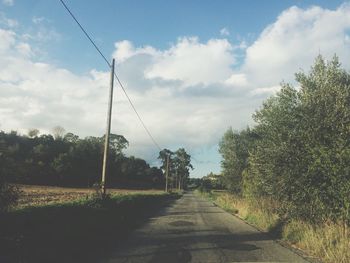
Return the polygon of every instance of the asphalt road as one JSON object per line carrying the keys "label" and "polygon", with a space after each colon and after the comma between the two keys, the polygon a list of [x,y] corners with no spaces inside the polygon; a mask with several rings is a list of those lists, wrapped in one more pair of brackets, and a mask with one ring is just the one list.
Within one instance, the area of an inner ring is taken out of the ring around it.
{"label": "asphalt road", "polygon": [[209,202],[191,193],[187,193],[182,197],[155,217],[142,227],[134,232],[122,246],[114,253],[110,259],[103,261],[104,263],[127,262],[151,262],[170,263],[175,262],[179,263],[188,262],[307,262],[292,251],[282,246],[274,241],[267,235],[258,231],[246,223]]}

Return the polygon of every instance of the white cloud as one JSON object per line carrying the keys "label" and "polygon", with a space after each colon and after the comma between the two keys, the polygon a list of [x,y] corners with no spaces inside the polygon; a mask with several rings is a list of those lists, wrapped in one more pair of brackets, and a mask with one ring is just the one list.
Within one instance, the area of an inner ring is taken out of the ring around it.
{"label": "white cloud", "polygon": [[34,16],[32,19],[32,22],[35,24],[39,24],[47,20],[46,19],[45,17],[38,17]]}
{"label": "white cloud", "polygon": [[267,27],[253,44],[247,48],[246,53],[245,63],[242,70],[254,80],[255,85],[261,84],[265,86],[272,86],[282,80],[293,81],[295,72],[298,72],[301,68],[307,70],[313,62],[315,57],[320,53],[326,57],[329,58],[336,53],[339,55],[345,66],[349,68],[350,64],[348,58],[350,54],[350,44],[346,41],[350,27],[350,4],[345,4],[334,10],[330,10],[317,7],[313,7],[306,9],[301,9],[297,7],[292,7],[282,12],[275,22]]}
{"label": "white cloud", "polygon": [[229,36],[230,34],[229,30],[225,27],[220,30],[220,35],[225,36]]}
{"label": "white cloud", "polygon": [[[11,31],[0,30],[0,51],[1,55],[0,64],[0,108],[3,110],[0,112],[1,128],[6,129],[16,129],[23,131],[30,127],[37,127],[44,131],[49,131],[51,127],[57,124],[63,125],[75,132],[79,133],[87,127],[93,127],[94,125],[88,117],[91,105],[104,105],[105,101],[102,92],[108,84],[101,83],[101,79],[95,78],[94,74],[86,76],[78,76],[64,69],[57,68],[45,63],[39,63],[32,61],[30,57],[31,49],[30,45],[27,43],[16,42],[15,33]],[[96,133],[96,128],[92,128],[89,133]],[[94,120],[102,126],[104,121],[100,123],[96,120]]]}
{"label": "white cloud", "polygon": [[211,39],[206,43],[200,43],[198,39],[194,37],[190,38],[185,37],[178,40],[178,42],[167,50],[160,52],[154,59],[154,64],[149,67],[146,72],[146,78],[159,78],[167,80],[179,80],[185,83],[185,85],[208,84],[219,82],[229,77],[232,73],[231,66],[236,62],[232,52],[232,45],[225,39]]}
{"label": "white cloud", "polygon": [[281,86],[280,85],[276,85],[276,86],[267,87],[257,88],[251,91],[251,94],[254,95],[269,95],[273,94],[277,92],[281,89]]}
{"label": "white cloud", "polygon": [[9,6],[13,6],[14,4],[14,0],[2,0],[2,3],[5,5]]}
{"label": "white cloud", "polygon": [[16,45],[16,48],[19,53],[24,56],[29,57],[27,56],[32,56],[33,54],[33,52],[30,45],[27,43],[20,43]]}
{"label": "white cloud", "polygon": [[15,32],[14,32],[10,30],[5,30],[0,28],[0,40],[1,38],[0,45],[0,53],[4,52],[9,50],[12,45],[14,45],[15,41],[15,36],[16,36]]}
{"label": "white cloud", "polygon": [[[190,53],[186,49],[193,51],[194,59],[199,59],[199,54],[205,55],[208,50],[209,59],[213,63],[210,70],[224,69],[227,64],[227,74],[223,75],[223,79],[230,76],[232,56],[229,52],[229,43],[212,40],[204,44],[196,40],[181,39],[178,44],[166,50],[159,51],[152,48],[134,48],[130,42],[124,41],[122,45],[118,45],[115,54],[119,62],[118,72],[121,79],[125,84],[129,93],[142,117],[154,136],[162,147],[175,148],[185,144],[190,149],[205,144],[215,145],[217,139],[221,132],[217,127],[226,127],[227,118],[217,117],[224,115],[231,115],[230,110],[237,109],[242,102],[236,99],[221,97],[221,104],[205,93],[215,94],[221,88],[222,92],[226,92],[222,79],[214,72],[213,84],[191,86],[182,69],[176,74],[174,64],[169,63],[176,75],[181,77],[180,82],[169,80],[159,75],[152,77],[146,74],[157,65],[170,58],[177,66],[176,57],[180,56],[180,61],[191,60]],[[44,132],[59,124],[71,131],[80,135],[101,135],[104,129],[109,80],[109,72],[101,72],[93,69],[88,75],[76,75],[69,71],[44,63],[35,62],[31,52],[31,46],[27,43],[21,42],[13,31],[2,30],[1,44],[3,52],[0,61],[0,116],[2,129],[16,129],[24,132],[31,127],[35,127]],[[143,156],[149,160],[154,160],[157,151],[138,121],[121,91],[116,89],[112,131],[118,133],[124,134],[130,142],[130,153]],[[227,55],[223,62],[219,59],[213,59],[215,51],[219,58]],[[247,118],[250,112],[243,110]],[[223,105],[229,105],[227,109],[223,109]],[[222,49],[213,51],[216,46]],[[197,91],[197,95],[190,93]],[[187,88],[182,91],[183,86]]]}
{"label": "white cloud", "polygon": [[246,75],[242,73],[238,73],[240,74],[233,74],[226,80],[225,81],[226,84],[229,85],[240,87],[243,87],[248,85],[248,83]]}
{"label": "white cloud", "polygon": [[10,28],[13,28],[18,26],[18,21],[16,20],[7,18],[5,14],[1,12],[0,13],[0,25]]}
{"label": "white cloud", "polygon": [[124,40],[125,41],[116,42],[115,45],[116,50],[114,52],[112,56],[115,58],[117,63],[121,63],[125,61],[127,59],[133,56],[138,55],[144,54],[147,55],[156,55],[157,53],[156,49],[150,46],[147,46],[135,49],[133,45],[130,41]]}

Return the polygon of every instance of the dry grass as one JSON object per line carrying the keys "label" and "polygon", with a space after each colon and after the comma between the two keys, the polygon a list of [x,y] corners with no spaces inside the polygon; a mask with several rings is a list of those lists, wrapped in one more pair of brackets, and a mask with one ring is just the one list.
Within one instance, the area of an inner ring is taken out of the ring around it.
{"label": "dry grass", "polygon": [[321,225],[313,226],[304,222],[294,220],[283,227],[283,238],[287,241],[308,252],[309,254],[322,259],[323,262],[331,263],[335,262],[342,263],[346,263],[350,262],[350,234],[348,228],[343,224],[328,223]]}
{"label": "dry grass", "polygon": [[[87,198],[94,194],[95,190],[91,188],[69,188],[46,186],[20,185],[18,185],[21,192],[20,197],[18,201],[17,208],[21,208],[31,206],[38,206],[56,203],[62,203],[69,202],[81,199]],[[110,193],[113,195],[122,195],[140,193],[161,193],[164,191],[158,190],[137,190],[115,189],[108,189],[108,193]]]}
{"label": "dry grass", "polygon": [[[293,220],[284,224],[281,230],[281,235],[282,239],[294,247],[302,250],[306,252],[311,256],[317,258],[326,263],[346,263],[350,262],[350,232],[347,226],[341,223],[330,223],[314,226],[308,223],[298,220]],[[272,200],[261,200],[258,202],[252,202],[240,197],[235,196],[224,192],[214,192],[208,195],[215,203],[224,209],[233,213],[250,223],[265,231],[274,231],[280,222],[278,215],[274,212],[278,204]]]}
{"label": "dry grass", "polygon": [[[215,202],[221,207],[226,210],[234,213],[241,218],[245,220],[254,225],[260,229],[267,231],[271,229],[278,223],[279,219],[277,214],[273,212],[275,205],[272,200],[263,200],[258,203],[249,203],[246,199],[239,197],[233,195],[228,193],[223,192],[219,193],[215,192],[214,194],[215,198]],[[263,207],[268,208],[270,209],[262,209]]]}

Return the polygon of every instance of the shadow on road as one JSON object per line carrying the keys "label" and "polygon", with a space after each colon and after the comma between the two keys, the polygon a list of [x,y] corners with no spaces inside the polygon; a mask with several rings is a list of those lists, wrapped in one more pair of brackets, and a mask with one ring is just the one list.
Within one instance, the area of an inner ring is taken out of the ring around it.
{"label": "shadow on road", "polygon": [[118,197],[102,203],[91,201],[62,205],[55,205],[40,207],[34,207],[0,215],[0,262],[13,263],[21,262],[32,263],[48,262],[52,263],[61,262],[69,263],[90,262],[97,262],[101,257],[110,255],[132,230],[140,226],[157,213],[163,208],[172,204],[180,196],[174,195],[162,195],[146,196],[139,195],[130,197]]}
{"label": "shadow on road", "polygon": [[[137,247],[142,247],[146,246],[151,247],[158,247],[158,249],[148,253],[143,253],[133,252],[125,254],[119,254],[118,256],[122,258],[126,258],[131,261],[141,259],[147,256],[151,256],[152,257],[150,262],[165,262],[170,263],[174,262],[183,263],[191,261],[191,254],[194,252],[207,252],[211,250],[249,251],[261,249],[259,247],[251,244],[246,244],[247,241],[254,241],[269,240],[269,237],[262,233],[249,233],[240,235],[226,234],[215,234],[215,231],[211,230],[210,231],[204,230],[202,231],[194,230],[192,231],[182,231],[183,236],[178,232],[173,235],[162,235],[146,236],[137,240],[139,242],[128,244],[135,248],[131,251],[138,251]],[[200,245],[192,248],[190,247],[194,243]]]}

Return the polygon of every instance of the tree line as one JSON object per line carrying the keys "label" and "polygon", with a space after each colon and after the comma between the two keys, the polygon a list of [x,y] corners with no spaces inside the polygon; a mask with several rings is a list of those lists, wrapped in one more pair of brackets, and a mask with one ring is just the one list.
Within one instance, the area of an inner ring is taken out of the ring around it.
{"label": "tree line", "polygon": [[181,190],[186,188],[189,181],[190,170],[194,169],[191,163],[191,156],[186,152],[184,148],[180,148],[174,152],[168,149],[163,149],[161,152],[160,150],[158,158],[161,162],[161,168],[165,173],[168,169],[168,175],[167,184],[169,188]]}
{"label": "tree line", "polygon": [[[19,184],[25,184],[48,185],[70,187],[91,187],[95,184],[101,182],[101,177],[104,137],[95,137],[91,136],[84,138],[80,138],[76,135],[72,133],[65,133],[64,129],[58,126],[53,129],[53,135],[49,134],[43,134],[38,137],[39,131],[35,129],[30,130],[27,135],[21,135],[14,131],[7,133],[0,130],[0,174],[2,181]],[[108,162],[108,176],[106,180],[107,187],[128,188],[163,188],[164,184],[164,178],[162,170],[157,167],[151,167],[145,160],[132,156],[128,157],[122,152],[127,148],[129,143],[124,136],[115,134],[110,134],[110,150]]]}
{"label": "tree line", "polygon": [[309,73],[300,72],[296,74],[297,87],[282,82],[280,92],[265,101],[262,106],[253,116],[256,123],[254,127],[235,132],[231,128],[226,131],[219,144],[219,151],[222,156],[222,174],[225,185],[230,191],[257,203],[264,198],[278,203],[276,211],[282,218],[291,219],[301,219],[311,223],[333,221],[350,222],[350,74],[342,68],[336,56],[330,61],[326,61],[319,55]]}

